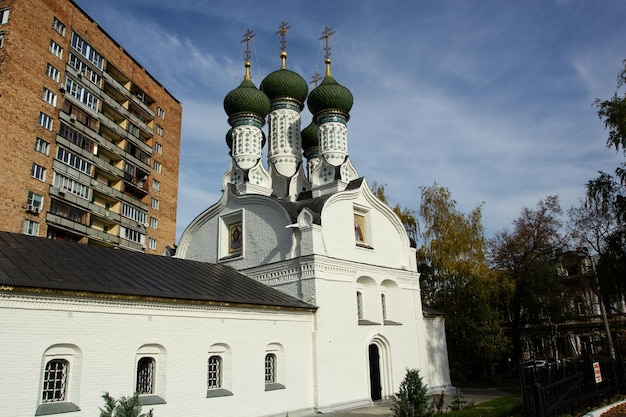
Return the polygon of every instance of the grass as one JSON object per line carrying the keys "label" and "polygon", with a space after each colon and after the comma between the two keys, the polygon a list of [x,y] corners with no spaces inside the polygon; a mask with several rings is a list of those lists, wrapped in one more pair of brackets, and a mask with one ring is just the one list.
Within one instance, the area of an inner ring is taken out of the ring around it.
{"label": "grass", "polygon": [[457,411],[452,411],[445,413],[445,417],[523,417],[524,415],[523,405],[521,397],[512,394],[511,396],[503,397],[481,403],[472,408],[467,408]]}

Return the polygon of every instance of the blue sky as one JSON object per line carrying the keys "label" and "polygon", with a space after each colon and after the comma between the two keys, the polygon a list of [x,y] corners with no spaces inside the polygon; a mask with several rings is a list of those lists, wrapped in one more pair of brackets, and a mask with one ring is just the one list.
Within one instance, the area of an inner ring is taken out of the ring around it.
{"label": "blue sky", "polygon": [[[222,106],[224,96],[241,82],[243,70],[242,36],[249,27],[255,34],[251,71],[255,84],[280,66],[277,30],[283,20],[292,25],[287,35],[288,68],[310,80],[315,71],[323,73],[323,52],[318,38],[326,25],[337,32],[331,39],[333,77],[353,92],[355,102],[348,125],[348,145],[352,164],[370,183],[385,184],[390,201],[418,210],[420,202],[420,186],[437,183],[450,189],[459,209],[466,213],[482,202],[486,237],[511,226],[523,207],[532,207],[547,195],[558,195],[565,210],[584,196],[584,184],[600,170],[612,171],[623,158],[605,148],[606,133],[593,105],[594,99],[612,97],[626,51],[625,2],[602,0],[511,1],[493,0],[438,0],[248,1],[181,0],[174,2],[147,0],[74,0],[156,78],[184,105],[176,239],[195,216],[220,199],[221,182],[230,160],[224,138],[229,126]],[[304,110],[302,127],[306,126],[312,117]]]}

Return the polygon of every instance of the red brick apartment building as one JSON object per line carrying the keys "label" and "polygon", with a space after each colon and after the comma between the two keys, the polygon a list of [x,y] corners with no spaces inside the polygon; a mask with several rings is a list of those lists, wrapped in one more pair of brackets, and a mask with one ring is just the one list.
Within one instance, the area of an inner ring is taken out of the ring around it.
{"label": "red brick apartment building", "polygon": [[177,201],[182,106],[171,94],[72,0],[0,0],[0,230],[56,239],[68,239],[88,244],[115,247],[158,254],[174,244]]}

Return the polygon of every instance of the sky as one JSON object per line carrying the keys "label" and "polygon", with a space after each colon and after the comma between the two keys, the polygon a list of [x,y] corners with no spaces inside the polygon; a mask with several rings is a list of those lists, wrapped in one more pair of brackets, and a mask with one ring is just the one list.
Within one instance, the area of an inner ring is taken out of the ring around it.
{"label": "sky", "polygon": [[[242,38],[248,28],[256,34],[251,45],[252,80],[257,86],[266,75],[280,68],[278,28],[284,20],[291,26],[287,34],[287,67],[309,81],[315,72],[324,73],[324,50],[319,38],[326,25],[336,32],[330,39],[333,78],[351,91],[355,99],[348,124],[348,151],[353,165],[368,183],[384,184],[389,202],[418,211],[421,186],[440,185],[449,189],[458,209],[467,213],[481,203],[486,237],[509,228],[524,207],[535,208],[540,199],[557,194],[564,209],[578,204],[585,192],[584,184],[602,171],[612,172],[624,157],[605,147],[607,133],[594,105],[595,98],[609,99],[616,91],[616,80],[626,57],[626,1],[551,0],[504,1],[500,0],[344,0],[340,1],[258,0],[221,1],[201,0],[156,1],[152,0],[73,0],[180,101],[183,107],[176,240],[196,216],[219,200],[222,190],[222,178],[230,163],[225,135],[229,127],[223,108],[224,95],[238,86],[244,76]],[[302,128],[308,125],[312,117],[306,108],[302,113]]]}

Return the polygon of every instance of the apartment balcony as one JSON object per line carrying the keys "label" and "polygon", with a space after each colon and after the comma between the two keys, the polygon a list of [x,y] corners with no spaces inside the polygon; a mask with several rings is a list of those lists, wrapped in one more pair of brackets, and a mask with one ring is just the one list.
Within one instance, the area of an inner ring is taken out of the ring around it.
{"label": "apartment balcony", "polygon": [[105,70],[102,75],[105,81],[121,94],[130,100],[143,110],[151,119],[155,119],[155,112],[148,107],[141,98],[134,95],[126,88],[108,73]]}
{"label": "apartment balcony", "polygon": [[108,233],[85,225],[62,217],[51,213],[47,213],[46,218],[47,223],[61,228],[101,242],[114,245],[120,245],[120,237]]}
{"label": "apartment balcony", "polygon": [[71,167],[56,159],[55,159],[52,166],[54,171],[63,174],[68,177],[82,183],[82,184],[87,185],[91,184],[92,178],[91,176],[75,169]]}
{"label": "apartment balcony", "polygon": [[122,248],[126,249],[140,252],[144,252],[145,250],[145,245],[119,237],[119,246]]}
{"label": "apartment balcony", "polygon": [[143,130],[148,136],[153,136],[153,130],[146,122],[135,115],[128,109],[104,92],[100,96],[100,97],[104,103],[105,103],[122,117],[126,118],[139,128]]}
{"label": "apartment balcony", "polygon": [[121,218],[120,214],[109,210],[90,201],[51,185],[49,191],[50,195],[79,207],[90,213],[98,216],[104,219],[118,224],[121,222]]}
{"label": "apartment balcony", "polygon": [[134,176],[127,173],[125,173],[124,178],[126,184],[129,185],[143,195],[147,194],[149,191],[149,182],[147,176],[144,176],[140,178],[138,176]]}
{"label": "apartment balcony", "polygon": [[66,66],[66,73],[76,80],[82,83],[91,91],[100,95],[102,92],[101,86],[96,84],[88,77],[74,68],[73,66],[68,63]]}
{"label": "apartment balcony", "polygon": [[94,179],[91,183],[93,190],[100,193],[114,198],[118,200],[128,202],[126,203],[132,204],[140,208],[145,211],[148,211],[148,205],[135,198],[124,193]]}
{"label": "apartment balcony", "polygon": [[136,136],[131,133],[102,113],[98,113],[97,117],[99,121],[111,130],[117,134],[121,137],[127,139],[145,152],[149,155],[153,154],[152,153],[152,148],[144,142],[137,136]]}

